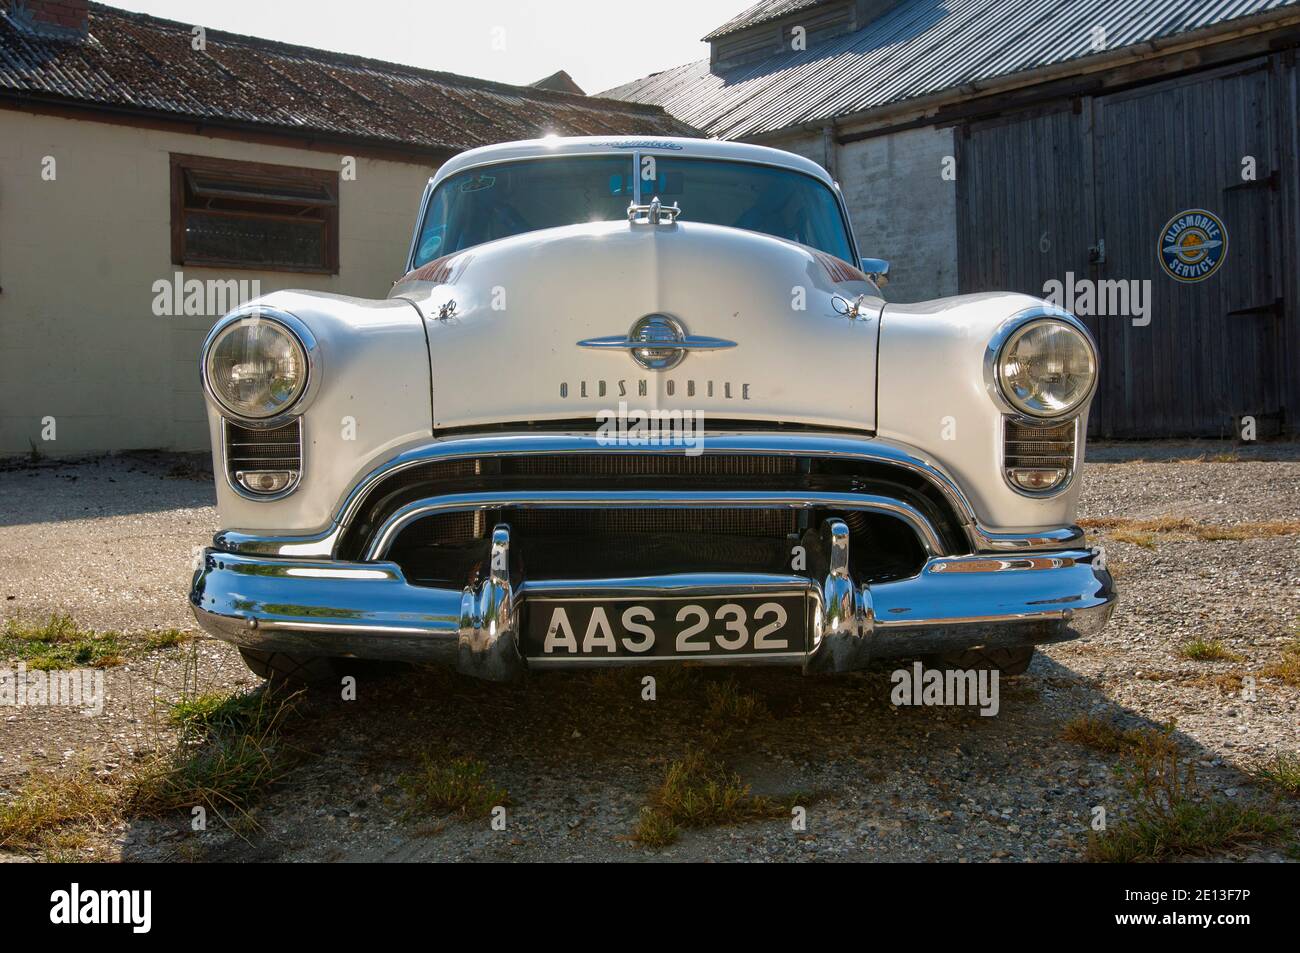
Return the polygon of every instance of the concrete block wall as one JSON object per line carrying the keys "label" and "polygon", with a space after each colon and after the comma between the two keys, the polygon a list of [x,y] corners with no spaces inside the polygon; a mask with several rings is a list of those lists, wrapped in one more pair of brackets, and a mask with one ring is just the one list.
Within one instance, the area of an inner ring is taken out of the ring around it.
{"label": "concrete block wall", "polygon": [[953,130],[923,128],[835,146],[833,158],[826,155],[827,140],[820,133],[775,143],[778,147],[816,161],[831,170],[844,193],[862,256],[884,258],[891,262],[891,279],[885,293],[888,299],[906,303],[957,294],[957,212],[955,179],[943,179],[944,160],[954,154]]}

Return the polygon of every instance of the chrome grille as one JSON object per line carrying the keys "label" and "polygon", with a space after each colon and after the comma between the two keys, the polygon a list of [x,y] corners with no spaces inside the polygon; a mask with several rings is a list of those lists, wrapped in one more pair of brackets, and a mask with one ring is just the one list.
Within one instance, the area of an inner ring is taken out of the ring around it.
{"label": "chrome grille", "polygon": [[1005,422],[1004,439],[1004,465],[1008,468],[1063,468],[1067,474],[1072,470],[1075,451],[1076,422],[1072,420],[1063,424],[1029,425],[1008,418]]}
{"label": "chrome grille", "polygon": [[[380,526],[401,507],[418,500],[465,492],[527,490],[769,490],[871,493],[900,499],[919,510],[938,528],[951,552],[962,552],[966,542],[959,523],[941,492],[921,477],[900,467],[881,463],[770,453],[706,453],[696,457],[678,453],[647,453],[622,451],[497,455],[428,461],[402,469],[372,487],[348,523],[339,551],[352,559],[366,552]],[[435,544],[483,538],[495,520],[511,522],[518,532],[525,532],[525,522],[541,535],[564,535],[564,525],[575,527],[583,520],[596,521],[569,534],[590,533],[592,537],[633,537],[674,532],[697,538],[701,534],[782,539],[807,524],[788,512],[736,509],[723,513],[636,508],[579,515],[572,510],[534,511],[504,507],[486,512],[471,534],[449,519],[442,529],[437,520],[423,520],[409,528],[412,538]]]}
{"label": "chrome grille", "polygon": [[226,467],[232,478],[238,471],[261,470],[284,470],[301,472],[301,418],[296,418],[286,425],[271,429],[254,429],[241,426],[230,421],[225,421],[226,433],[225,445]]}
{"label": "chrome grille", "polygon": [[521,508],[507,508],[495,512],[490,521],[485,521],[482,515],[470,512],[434,515],[421,520],[403,535],[422,544],[444,544],[486,538],[486,528],[498,521],[507,521],[520,538],[543,536],[581,536],[595,541],[616,537],[645,536],[659,534],[688,534],[769,537],[782,538],[798,530],[797,515],[788,510],[734,509],[659,509],[548,510]]}
{"label": "chrome grille", "polygon": [[739,455],[688,456],[622,453],[618,454],[523,456],[511,461],[511,472],[530,475],[553,476],[707,476],[711,477],[748,476],[779,476],[797,473],[797,460],[789,457]]}

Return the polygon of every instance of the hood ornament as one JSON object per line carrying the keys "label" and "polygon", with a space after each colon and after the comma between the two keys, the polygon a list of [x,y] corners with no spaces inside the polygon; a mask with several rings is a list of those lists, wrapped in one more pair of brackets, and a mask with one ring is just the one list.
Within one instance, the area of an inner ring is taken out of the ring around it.
{"label": "hood ornament", "polygon": [[688,352],[694,350],[718,350],[736,347],[736,342],[718,338],[688,335],[683,325],[676,319],[664,314],[649,314],[636,321],[626,336],[614,336],[588,339],[577,342],[580,347],[609,350],[627,350],[637,364],[648,370],[667,371],[680,364]]}
{"label": "hood ornament", "polygon": [[673,225],[682,210],[675,201],[671,206],[664,206],[657,195],[651,199],[650,204],[640,205],[631,202],[626,210],[629,222],[635,225]]}

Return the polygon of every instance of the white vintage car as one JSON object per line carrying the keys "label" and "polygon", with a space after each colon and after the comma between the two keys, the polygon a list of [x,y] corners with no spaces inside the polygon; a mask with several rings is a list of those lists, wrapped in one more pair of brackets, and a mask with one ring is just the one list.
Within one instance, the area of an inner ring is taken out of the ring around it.
{"label": "white vintage car", "polygon": [[256,673],[287,678],[328,674],[342,657],[445,661],[472,675],[504,680],[531,669],[663,663],[794,666],[805,672],[856,670],[879,658],[932,656],[949,666],[1023,671],[1036,645],[1098,632],[1116,598],[1103,558],[1073,522],[1097,362],[1094,341],[1073,316],[1023,294],[978,294],[908,305],[882,300],[887,264],[860,255],[837,184],[815,162],[771,148],[693,139],[553,138],[474,149],[446,163],[425,189],[406,267],[385,301],[292,290],[268,295],[218,321],[201,356],[222,525],[192,582],[191,605],[204,629],[237,644]]}

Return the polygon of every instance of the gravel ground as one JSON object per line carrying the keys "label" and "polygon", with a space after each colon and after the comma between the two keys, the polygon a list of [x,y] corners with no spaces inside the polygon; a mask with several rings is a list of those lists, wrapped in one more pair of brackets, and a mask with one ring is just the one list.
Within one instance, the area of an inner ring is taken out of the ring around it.
{"label": "gravel ground", "polygon": [[[1164,535],[1150,548],[1104,538],[1122,603],[1101,637],[1042,650],[1026,676],[1003,682],[1000,713],[987,719],[971,709],[893,707],[887,670],[815,679],[780,669],[660,676],[656,701],[642,701],[639,673],[547,673],[507,687],[433,670],[359,671],[357,701],[313,697],[286,722],[285,745],[296,754],[291,772],[248,816],[194,835],[185,816],[106,826],[75,850],[84,859],[357,860],[826,860],[1067,861],[1081,858],[1094,805],[1122,818],[1129,805],[1114,773],[1115,758],[1061,740],[1062,725],[1082,713],[1114,718],[1130,728],[1175,723],[1204,788],[1228,799],[1260,799],[1247,771],[1272,755],[1298,750],[1300,690],[1263,678],[1251,703],[1214,684],[1210,676],[1251,673],[1277,660],[1300,620],[1300,536],[1261,539],[1207,542]],[[0,470],[0,616],[30,619],[67,611],[83,626],[139,633],[174,627],[197,632],[185,602],[192,552],[217,529],[209,476],[198,459],[143,454]],[[128,653],[125,665],[108,669],[104,713],[91,718],[65,708],[0,708],[0,799],[21,789],[31,772],[92,770],[113,778],[171,738],[159,711],[187,691],[254,692],[259,684],[228,645],[201,637],[180,647]],[[1243,451],[1206,444],[1127,444],[1096,447],[1086,468],[1082,517],[1192,516],[1213,524],[1300,519],[1300,444],[1272,444]],[[629,838],[641,809],[669,762],[716,739],[707,715],[710,686],[729,678],[759,699],[758,713],[721,748],[727,762],[759,794],[793,798],[807,810],[807,830],[797,833],[785,819],[690,830],[669,848],[652,852]],[[486,820],[406,818],[398,779],[427,751],[478,758],[508,795],[506,830],[493,830]],[[1177,647],[1195,637],[1221,639],[1242,661],[1194,662],[1180,658]],[[1241,849],[1215,859],[1283,860],[1283,851]]]}

